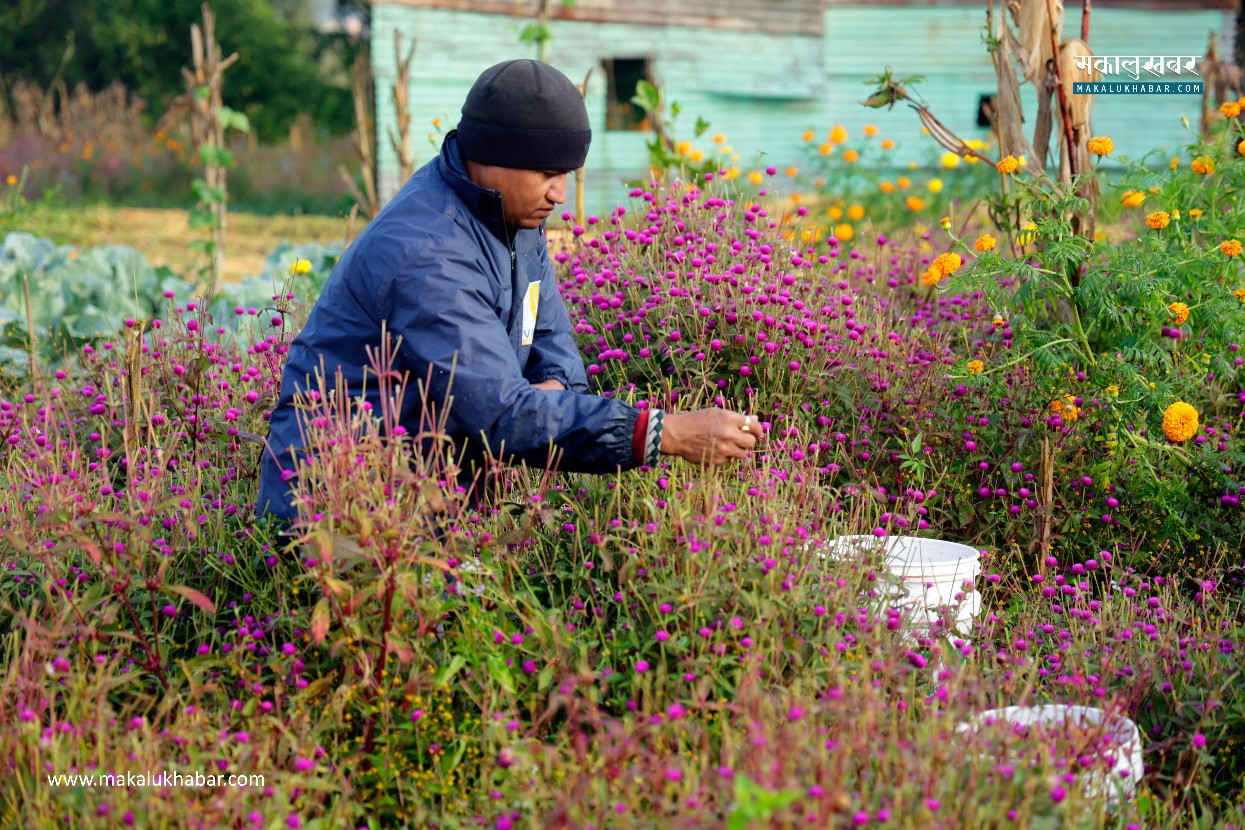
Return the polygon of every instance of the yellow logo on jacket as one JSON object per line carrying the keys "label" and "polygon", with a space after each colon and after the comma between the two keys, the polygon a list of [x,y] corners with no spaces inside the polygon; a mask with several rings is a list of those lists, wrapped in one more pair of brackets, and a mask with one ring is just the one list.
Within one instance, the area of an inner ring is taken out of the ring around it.
{"label": "yellow logo on jacket", "polygon": [[524,309],[521,344],[530,346],[533,342],[539,303],[539,295],[540,281],[535,281],[529,283]]}

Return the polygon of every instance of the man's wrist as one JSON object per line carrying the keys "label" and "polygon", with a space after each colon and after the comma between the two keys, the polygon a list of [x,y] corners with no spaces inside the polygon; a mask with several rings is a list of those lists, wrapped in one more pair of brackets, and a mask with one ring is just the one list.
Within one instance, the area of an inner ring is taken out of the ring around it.
{"label": "man's wrist", "polygon": [[655,466],[659,460],[664,417],[662,411],[658,409],[641,410],[637,419],[633,436],[632,449],[634,458],[639,464],[647,466]]}

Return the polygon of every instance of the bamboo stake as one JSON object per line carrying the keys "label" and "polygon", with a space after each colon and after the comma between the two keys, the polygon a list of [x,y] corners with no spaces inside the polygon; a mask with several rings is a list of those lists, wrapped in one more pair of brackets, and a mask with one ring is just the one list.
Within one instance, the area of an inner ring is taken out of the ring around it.
{"label": "bamboo stake", "polygon": [[1069,104],[1063,88],[1059,57],[1060,53],[1059,34],[1054,5],[1054,0],[1046,0],[1054,67],[1056,78],[1056,89],[1062,117],[1064,135],[1069,161],[1068,169],[1070,176],[1074,176],[1078,173],[1075,154],[1075,148],[1073,132],[1070,117]]}
{"label": "bamboo stake", "polygon": [[401,52],[401,32],[395,28],[394,37],[394,53],[396,68],[392,89],[392,98],[394,106],[397,131],[396,136],[391,128],[389,135],[390,141],[399,162],[400,181],[404,183],[414,173],[414,161],[411,155],[409,138],[411,117],[409,104],[410,68],[415,52],[416,42],[412,37],[409,50],[404,58]]}
{"label": "bamboo stake", "polygon": [[29,287],[29,279],[27,274],[23,273],[23,287],[28,329],[30,374],[32,382],[38,379],[37,345]]}
{"label": "bamboo stake", "polygon": [[[585,190],[584,175],[585,167],[581,167],[575,171],[576,203],[576,209],[577,223],[583,226],[585,221]],[[590,66],[585,76],[583,83],[580,87],[581,96],[586,100],[586,94],[589,82],[594,68]]]}

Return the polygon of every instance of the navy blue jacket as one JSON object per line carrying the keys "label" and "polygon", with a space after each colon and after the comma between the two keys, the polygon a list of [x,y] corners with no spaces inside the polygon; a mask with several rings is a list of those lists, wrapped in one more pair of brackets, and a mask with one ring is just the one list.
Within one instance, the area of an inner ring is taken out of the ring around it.
{"label": "navy blue jacket", "polygon": [[[588,394],[586,375],[548,255],[544,228],[512,231],[505,224],[500,192],[478,188],[468,178],[451,131],[439,157],[424,165],[358,236],[336,265],[304,326],[290,346],[262,464],[258,510],[288,520],[296,516],[290,484],[282,481],[282,471],[294,471],[293,454],[303,444],[293,402],[296,388],[314,388],[315,373],[322,364],[330,382],[338,366],[353,398],[365,387],[375,413],[382,411],[366,348],[380,345],[382,321],[399,347],[394,368],[408,377],[400,421],[412,435],[418,434],[421,409],[419,386],[431,373],[430,400],[439,412],[450,393],[447,430],[469,462],[482,458],[485,446],[497,457],[542,468],[548,464],[551,444],[561,451],[556,468],[573,472],[605,473],[636,467],[631,445],[639,410],[621,401]],[[559,380],[569,391],[540,391],[530,385],[549,379]]]}

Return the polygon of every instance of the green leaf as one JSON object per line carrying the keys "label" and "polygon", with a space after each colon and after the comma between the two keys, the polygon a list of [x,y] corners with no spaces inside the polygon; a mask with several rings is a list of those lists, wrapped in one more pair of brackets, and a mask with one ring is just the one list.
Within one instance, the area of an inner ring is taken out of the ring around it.
{"label": "green leaf", "polygon": [[221,107],[218,112],[218,118],[224,130],[234,129],[240,132],[250,132],[250,125],[248,117],[243,113],[232,109],[228,107]]}
{"label": "green leaf", "polygon": [[660,109],[661,101],[660,93],[652,83],[643,79],[637,82],[635,94],[630,101],[651,114]]}
{"label": "green leaf", "polygon": [[228,148],[213,146],[205,146],[199,149],[199,155],[200,159],[204,165],[216,165],[227,168],[231,168],[234,163],[234,158],[232,153]]}
{"label": "green leaf", "polygon": [[516,691],[515,683],[512,675],[505,663],[505,659],[499,654],[491,654],[485,659],[491,677],[507,692],[513,695]]}
{"label": "green leaf", "polygon": [[466,658],[461,655],[456,655],[452,659],[449,665],[438,675],[436,683],[440,686],[448,684],[461,669],[466,666],[467,662]]}
{"label": "green leaf", "polygon": [[711,124],[702,117],[698,116],[694,127],[693,134],[695,138],[699,138],[706,133]]}

